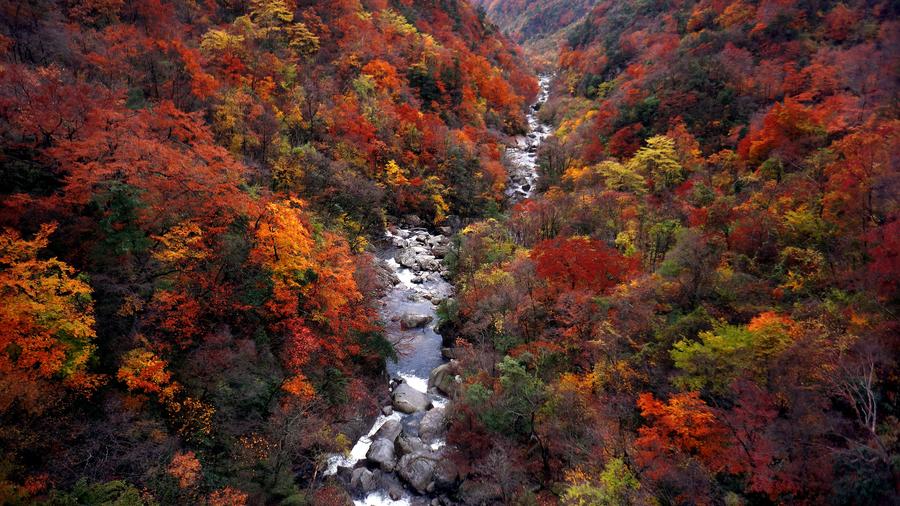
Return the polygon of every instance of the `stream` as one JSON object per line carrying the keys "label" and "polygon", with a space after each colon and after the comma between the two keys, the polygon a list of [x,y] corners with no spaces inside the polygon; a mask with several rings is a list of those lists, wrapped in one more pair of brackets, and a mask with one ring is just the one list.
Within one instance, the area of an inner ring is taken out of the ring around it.
{"label": "stream", "polygon": [[[451,491],[458,481],[458,472],[450,460],[444,456],[447,397],[458,379],[436,328],[438,324],[437,307],[441,301],[453,296],[454,290],[442,262],[450,247],[450,237],[454,231],[445,227],[434,233],[414,223],[416,219],[389,228],[385,235],[385,246],[379,249],[377,256],[392,276],[394,285],[387,290],[381,301],[380,313],[387,335],[398,351],[398,360],[387,364],[392,402],[374,422],[367,434],[359,439],[348,454],[331,456],[325,475],[337,475],[348,485],[356,506],[407,506],[455,504],[441,493]],[[551,76],[540,76],[540,95],[528,112],[529,133],[515,138],[515,144],[506,150],[509,172],[507,197],[511,204],[532,196],[537,179],[537,148],[551,132],[550,127],[539,122],[538,111],[548,98]]]}

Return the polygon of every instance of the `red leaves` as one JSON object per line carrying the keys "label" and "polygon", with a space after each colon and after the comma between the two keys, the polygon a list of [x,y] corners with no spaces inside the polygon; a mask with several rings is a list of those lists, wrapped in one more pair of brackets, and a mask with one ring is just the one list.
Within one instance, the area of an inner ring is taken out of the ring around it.
{"label": "red leaves", "polygon": [[546,279],[551,285],[564,290],[585,290],[597,293],[603,293],[624,280],[637,269],[637,261],[624,257],[617,251],[596,240],[581,237],[549,239],[537,245],[531,253],[532,259],[536,262],[538,275]]}

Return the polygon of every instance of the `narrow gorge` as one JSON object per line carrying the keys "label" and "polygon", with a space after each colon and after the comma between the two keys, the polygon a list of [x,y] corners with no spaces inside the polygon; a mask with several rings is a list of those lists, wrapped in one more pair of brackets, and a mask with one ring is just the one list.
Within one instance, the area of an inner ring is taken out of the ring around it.
{"label": "narrow gorge", "polygon": [[[387,365],[392,403],[383,407],[381,415],[373,423],[370,430],[355,443],[348,455],[336,455],[330,459],[326,475],[337,475],[346,483],[358,506],[415,506],[456,504],[443,493],[457,491],[460,484],[459,473],[446,451],[445,437],[450,398],[459,380],[452,360],[453,348],[440,334],[438,311],[439,305],[449,303],[455,293],[451,277],[442,260],[450,253],[452,234],[460,231],[444,225],[433,231],[423,226],[419,217],[408,216],[399,220],[386,231],[384,245],[377,254],[392,283],[381,300],[381,315],[388,338],[397,349],[398,359]],[[551,127],[541,123],[537,113],[549,97],[552,76],[541,76],[539,96],[527,114],[528,132],[512,139],[505,156],[509,174],[507,196],[511,205],[525,199],[534,192],[538,176],[537,152],[541,143],[549,134]]]}

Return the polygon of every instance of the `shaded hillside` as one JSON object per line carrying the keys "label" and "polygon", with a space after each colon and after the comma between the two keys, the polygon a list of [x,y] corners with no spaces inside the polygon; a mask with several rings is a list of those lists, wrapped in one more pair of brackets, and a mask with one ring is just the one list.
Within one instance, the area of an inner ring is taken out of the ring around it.
{"label": "shaded hillside", "polygon": [[384,361],[395,353],[376,317],[380,275],[368,251],[369,238],[382,236],[387,216],[415,213],[428,223],[442,224],[451,216],[477,216],[502,202],[507,177],[500,159],[500,138],[524,130],[524,108],[536,91],[536,80],[523,70],[519,50],[484,24],[467,2],[359,0],[147,1],[0,1],[0,367],[0,504],[26,504],[53,498],[53,504],[337,504],[348,499],[320,478],[326,456],[345,450],[380,407]]}

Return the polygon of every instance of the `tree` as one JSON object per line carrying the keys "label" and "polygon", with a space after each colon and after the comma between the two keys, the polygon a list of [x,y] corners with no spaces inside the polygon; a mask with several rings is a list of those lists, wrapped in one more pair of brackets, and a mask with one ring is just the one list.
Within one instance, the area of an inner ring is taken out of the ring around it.
{"label": "tree", "polygon": [[647,139],[646,146],[640,148],[626,164],[625,169],[650,178],[652,188],[657,193],[671,188],[685,179],[685,172],[679,160],[678,154],[675,148],[675,140],[665,136],[655,136]]}
{"label": "tree", "polygon": [[531,256],[536,265],[537,273],[552,286],[564,290],[585,290],[597,293],[603,293],[624,280],[636,270],[636,261],[625,258],[615,250],[598,241],[583,237],[573,237],[548,240],[538,244],[532,251]]}
{"label": "tree", "polygon": [[103,377],[88,372],[95,350],[94,310],[90,287],[84,277],[78,276],[71,266],[55,258],[44,260],[37,255],[48,246],[50,236],[56,229],[56,224],[44,224],[31,240],[23,239],[18,232],[6,228],[0,236],[0,412],[5,412],[15,405],[32,414],[39,414],[62,396],[61,386],[67,390],[87,394],[100,385]]}
{"label": "tree", "polygon": [[640,488],[640,483],[632,470],[628,468],[623,459],[619,458],[613,458],[606,463],[596,482],[583,472],[570,472],[567,477],[568,486],[563,496],[563,504],[573,506],[615,506],[635,503],[636,493]]}

